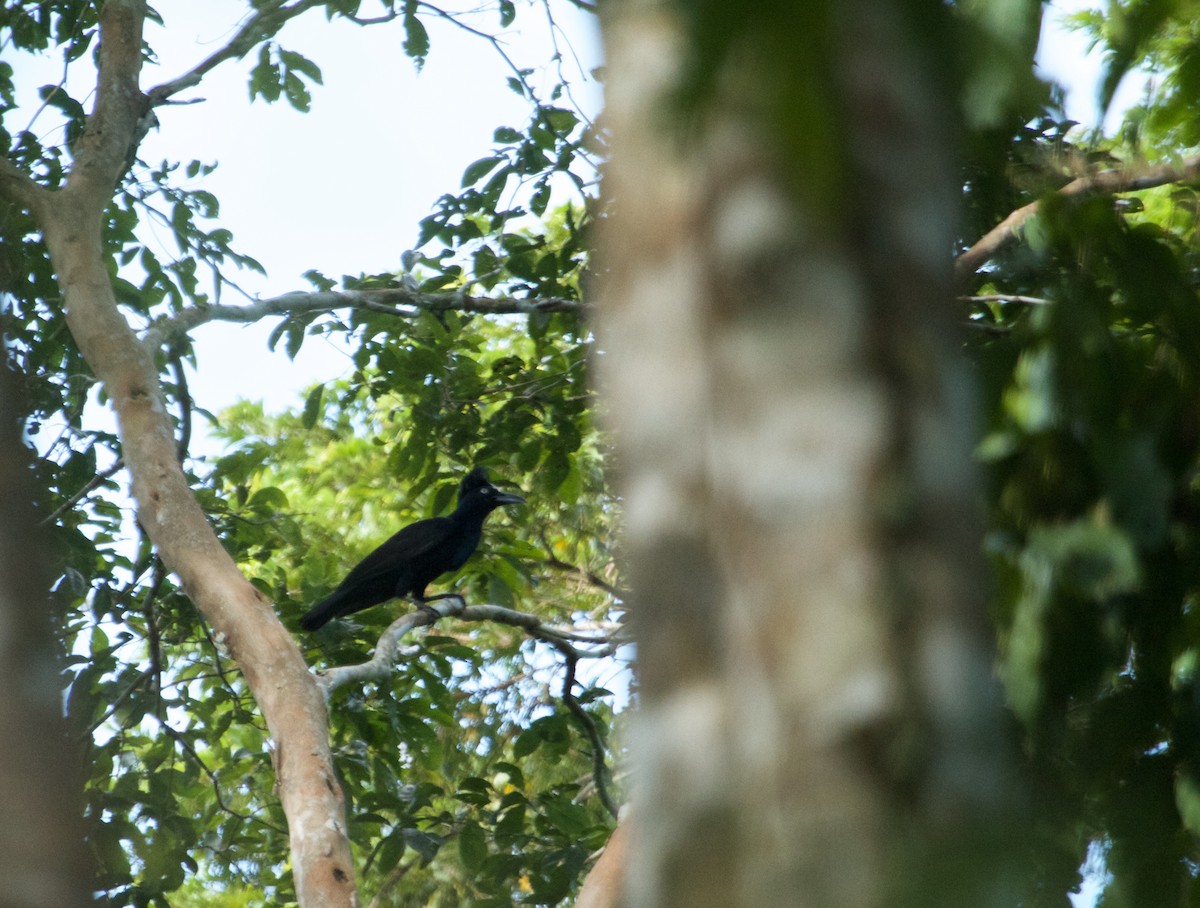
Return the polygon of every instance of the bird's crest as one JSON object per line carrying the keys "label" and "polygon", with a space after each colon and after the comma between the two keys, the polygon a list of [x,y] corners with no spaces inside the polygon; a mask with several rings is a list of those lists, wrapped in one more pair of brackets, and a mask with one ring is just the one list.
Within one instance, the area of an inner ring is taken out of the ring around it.
{"label": "bird's crest", "polygon": [[477,489],[481,488],[490,484],[488,477],[487,470],[482,466],[476,466],[465,476],[460,485],[460,490],[459,494],[460,498]]}

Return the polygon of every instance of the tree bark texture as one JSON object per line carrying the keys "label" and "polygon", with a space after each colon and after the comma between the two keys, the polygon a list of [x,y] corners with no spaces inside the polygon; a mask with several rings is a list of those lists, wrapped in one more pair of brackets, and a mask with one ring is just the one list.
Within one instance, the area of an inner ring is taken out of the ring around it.
{"label": "tree bark texture", "polygon": [[272,734],[278,793],[288,818],[296,891],[302,906],[347,906],[356,904],[354,877],[346,832],[343,796],[333,771],[324,700],[296,644],[261,593],[250,585],[219,541],[184,477],[152,352],[139,341],[118,308],[107,269],[102,237],[105,210],[135,145],[138,121],[150,108],[138,85],[145,6],[140,0],[107,0],[101,11],[98,83],[95,106],[75,150],[72,171],[62,191],[50,192],[8,173],[8,191],[31,209],[40,226],[61,288],[68,324],[74,340],[107,393],[117,417],[124,459],[130,473],[138,520],[159,553],[241,669]]}
{"label": "tree bark texture", "polygon": [[31,456],[20,437],[19,381],[0,357],[0,652],[0,817],[0,878],[4,886],[3,904],[15,908],[70,908],[92,904],[93,875],[84,847],[80,792],[82,781],[80,748],[68,741],[62,713],[62,677],[56,667],[45,541],[37,531],[30,494],[33,487]]}
{"label": "tree bark texture", "polygon": [[686,114],[679,99],[695,96],[696,4],[628,1],[611,5],[605,24],[613,153],[605,184],[613,213],[603,233],[597,364],[618,449],[643,701],[632,743],[637,778],[626,895],[633,906],[873,906],[901,904],[917,890],[926,904],[989,904],[984,837],[1003,834],[1006,772],[980,576],[969,377],[957,354],[950,299],[955,180],[951,107],[943,101],[924,19],[937,22],[938,4],[880,0],[740,7],[726,54],[705,56],[701,66],[719,67]]}

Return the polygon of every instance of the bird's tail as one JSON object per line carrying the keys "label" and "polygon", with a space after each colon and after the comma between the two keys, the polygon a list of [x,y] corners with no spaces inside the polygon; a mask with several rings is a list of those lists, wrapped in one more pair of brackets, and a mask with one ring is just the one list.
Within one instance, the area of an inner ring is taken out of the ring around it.
{"label": "bird's tail", "polygon": [[340,604],[340,596],[330,595],[316,603],[300,620],[300,627],[306,631],[315,631],[322,627],[332,619],[338,615],[338,608]]}

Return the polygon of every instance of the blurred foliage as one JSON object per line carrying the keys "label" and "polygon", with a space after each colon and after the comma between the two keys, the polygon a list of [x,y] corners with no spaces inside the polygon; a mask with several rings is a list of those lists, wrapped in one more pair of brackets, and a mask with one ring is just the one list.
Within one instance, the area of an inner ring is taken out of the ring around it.
{"label": "blurred foliage", "polygon": [[[1032,67],[1039,3],[955,3],[956,40],[944,74],[962,98],[963,249],[1022,205],[1041,200],[1040,214],[961,290],[968,349],[979,379],[981,437],[1001,674],[1021,738],[1039,817],[1029,836],[1029,882],[1012,904],[1063,906],[1087,855],[1103,864],[1103,906],[1181,905],[1196,901],[1200,810],[1200,271],[1197,187],[1179,182],[1132,192],[1060,198],[1053,191],[1088,171],[1183,159],[1200,147],[1200,28],[1196,2],[1125,0],[1073,19],[1096,39],[1108,62],[1098,95],[1107,102],[1121,78],[1154,77],[1113,137],[1071,123]],[[592,336],[571,304],[520,316],[471,316],[453,302],[473,295],[579,304],[585,284],[596,168],[606,144],[559,79],[543,94],[528,69],[515,64],[508,86],[530,104],[526,123],[505,126],[419,225],[403,272],[330,278],[313,269],[314,289],[397,289],[441,296],[439,305],[294,314],[279,321],[271,345],[290,355],[318,336],[347,350],[347,379],[311,389],[294,411],[270,415],[248,402],[212,418],[229,450],[213,463],[184,460],[196,491],[234,557],[290,624],[371,547],[407,521],[448,511],[462,471],[479,462],[530,504],[490,520],[480,552],[444,588],[579,627],[621,618],[612,540],[620,512],[603,479],[606,451],[586,370]],[[110,904],[247,905],[293,901],[284,817],[271,793],[271,742],[236,670],[139,534],[119,477],[120,441],[96,412],[104,399],[64,326],[56,282],[29,216],[10,205],[0,209],[0,289],[6,347],[21,369],[28,432],[40,455],[32,487],[54,535],[61,573],[54,592],[70,723],[87,750],[86,812],[104,900]],[[388,683],[334,693],[331,728],[365,894],[395,905],[553,904],[569,896],[612,824],[595,797],[590,741],[563,705],[560,658],[510,627],[445,623],[416,639]],[[113,278],[124,313],[134,325],[220,300],[235,268],[258,269],[220,224],[219,200],[195,186],[211,165],[135,162],[106,214]],[[744,13],[805,30],[796,78],[817,80],[808,107],[781,107],[807,173],[833,172],[840,127],[821,99],[832,46],[815,44],[833,4],[732,6],[686,2],[698,73],[729,52]],[[0,150],[46,187],[62,184],[84,108],[61,84],[42,89],[41,101],[61,118],[61,132],[15,127],[14,69],[0,60]],[[95,38],[95,3],[9,3],[0,14],[0,45],[87,66]],[[254,48],[251,94],[305,110],[322,80],[319,65],[269,40]],[[400,605],[366,610],[302,641],[316,666],[361,661]],[[606,742],[626,698],[623,665],[581,666],[578,695]],[[193,411],[182,373],[193,353],[185,337],[162,355],[163,380],[184,448]],[[416,63],[436,52],[423,25],[427,4],[386,2]],[[496,36],[543,7],[503,1],[463,22]],[[180,254],[170,260],[138,240],[150,223],[170,230]],[[325,3],[329,16],[358,14],[358,2]],[[913,0],[913,23],[933,13]]]}
{"label": "blurred foliage", "polygon": [[1199,32],[1193,3],[1132,2],[1074,17],[1106,54],[1107,69],[1098,93],[1106,104],[1120,79],[1154,74],[1143,103],[1128,110],[1114,138],[1069,122],[1052,100],[1024,109],[1009,135],[973,133],[965,173],[966,245],[1020,206],[1041,199],[1040,213],[1003,252],[971,279],[968,348],[981,378],[983,435],[978,452],[987,480],[990,530],[985,544],[995,567],[1001,674],[1020,725],[1039,807],[1039,833],[1031,841],[1030,865],[1036,871],[1021,905],[1063,905],[1089,850],[1106,874],[1099,903],[1108,907],[1193,904],[1200,858],[1196,840],[1200,706],[1198,594],[1200,587],[1200,310],[1195,187],[1179,183],[1112,195],[1055,196],[1052,190],[1087,172],[1178,160],[1198,150],[1200,120],[1192,69]]}

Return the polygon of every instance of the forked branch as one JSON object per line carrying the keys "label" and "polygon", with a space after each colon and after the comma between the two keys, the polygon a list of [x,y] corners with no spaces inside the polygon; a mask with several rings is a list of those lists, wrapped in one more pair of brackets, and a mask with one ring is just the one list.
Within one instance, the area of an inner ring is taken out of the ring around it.
{"label": "forked branch", "polygon": [[363,663],[333,667],[317,673],[317,681],[327,700],[334,690],[347,684],[385,680],[398,660],[416,655],[420,651],[418,646],[400,646],[405,634],[419,627],[431,625],[444,618],[455,617],[465,621],[488,621],[523,628],[531,637],[549,643],[570,659],[601,658],[613,655],[624,641],[618,637],[616,625],[586,632],[546,623],[534,615],[492,604],[468,606],[460,595],[448,594],[398,618],[381,635],[371,658]]}

